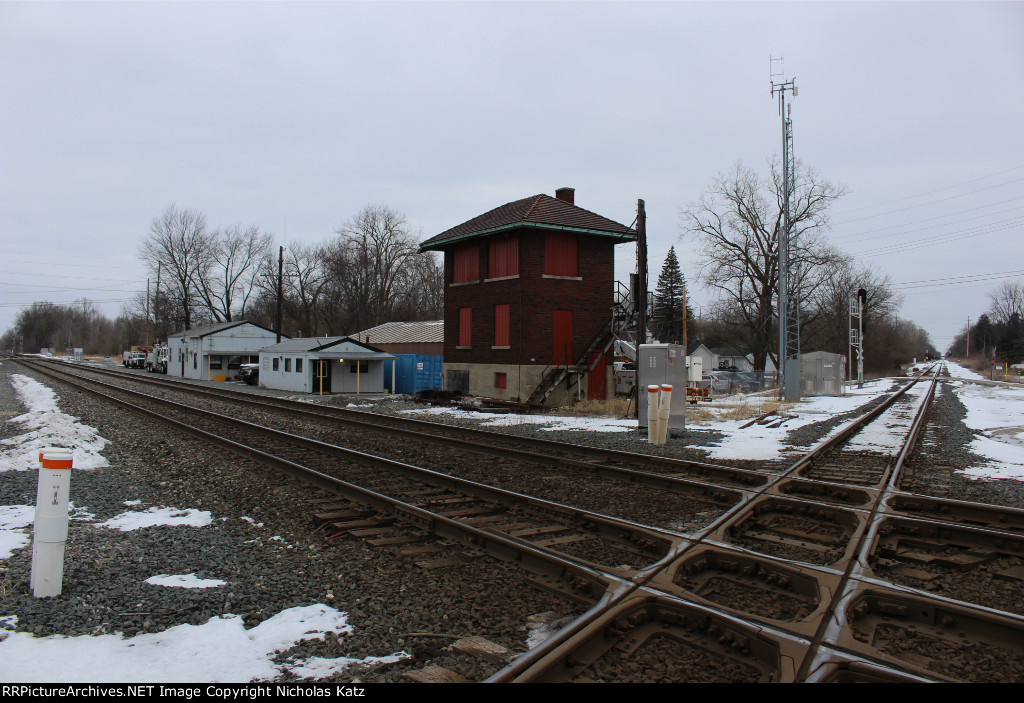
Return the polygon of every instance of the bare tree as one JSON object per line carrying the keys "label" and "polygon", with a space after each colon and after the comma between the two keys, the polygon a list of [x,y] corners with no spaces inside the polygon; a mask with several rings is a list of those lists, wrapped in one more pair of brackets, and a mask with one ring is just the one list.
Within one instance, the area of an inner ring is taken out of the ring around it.
{"label": "bare tree", "polygon": [[[313,336],[332,333],[330,329],[324,322],[324,309],[329,278],[324,262],[323,245],[306,245],[295,242],[284,248],[283,255],[282,307],[284,319],[282,333],[292,336]],[[278,277],[278,260],[274,257],[267,257],[264,261],[258,281],[260,309],[276,308]]]}
{"label": "bare tree", "polygon": [[357,331],[395,319],[396,310],[409,291],[402,283],[407,282],[411,269],[407,266],[409,261],[417,257],[417,240],[411,235],[404,215],[385,205],[368,205],[336,231],[339,237],[328,249],[328,267],[341,296],[354,315],[351,321]]}
{"label": "bare tree", "polygon": [[1020,280],[1004,281],[990,296],[992,303],[990,310],[992,319],[998,324],[1008,324],[1015,314],[1018,319],[1024,318],[1024,283]]}
{"label": "bare tree", "polygon": [[168,296],[180,302],[185,329],[192,327],[199,294],[199,274],[211,261],[212,243],[205,215],[196,211],[178,208],[172,204],[158,217],[153,220],[150,231],[143,239],[139,253],[155,279],[159,267],[162,281],[166,281]]}
{"label": "bare tree", "polygon": [[[776,160],[770,162],[771,177],[767,180],[738,162],[731,173],[718,175],[698,202],[681,211],[683,234],[695,234],[702,244],[700,280],[718,293],[745,329],[747,342],[743,351],[753,353],[755,368],[763,369],[767,359],[778,357],[773,342],[777,334],[777,312],[779,252],[783,204],[782,173]],[[789,197],[794,215],[791,221],[791,233],[798,243],[790,258],[799,271],[796,286],[800,300],[808,300],[825,280],[825,266],[838,256],[819,236],[829,225],[830,205],[845,193],[844,188],[824,180],[814,170],[796,162],[796,192]]]}
{"label": "bare tree", "polygon": [[259,228],[253,225],[243,230],[242,225],[234,225],[213,232],[210,237],[209,257],[198,270],[196,279],[199,296],[215,321],[231,321],[234,315],[242,316],[255,288],[257,275],[260,265],[269,257],[274,240],[270,234],[260,233]]}
{"label": "bare tree", "polygon": [[874,369],[873,361],[880,348],[892,345],[894,341],[887,338],[882,323],[896,320],[903,299],[892,287],[889,276],[858,265],[852,257],[840,256],[825,266],[823,280],[812,299],[806,301],[809,314],[801,332],[802,342],[806,341],[811,348],[847,355],[850,323],[850,297],[863,288],[867,293],[867,299],[864,309],[864,329],[869,332],[865,337],[865,357],[868,368]]}

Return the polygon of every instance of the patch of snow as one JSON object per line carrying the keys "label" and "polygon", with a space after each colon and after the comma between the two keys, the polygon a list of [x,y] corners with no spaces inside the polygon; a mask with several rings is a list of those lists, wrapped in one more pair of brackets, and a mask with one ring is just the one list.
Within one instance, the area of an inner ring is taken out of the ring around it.
{"label": "patch of snow", "polygon": [[14,550],[27,547],[31,542],[31,535],[28,529],[32,524],[34,520],[35,507],[27,505],[9,505],[0,507],[0,559],[7,559],[12,555]]}
{"label": "patch of snow", "polygon": [[175,575],[159,575],[148,578],[145,583],[152,585],[170,587],[193,588],[197,588],[201,589],[218,587],[226,584],[226,582],[218,579],[200,579],[192,573],[187,574]]}
{"label": "patch of snow", "polygon": [[[38,637],[22,632],[4,632],[0,645],[0,682],[54,682],[53,662],[60,662],[62,680],[84,683],[117,681],[124,683],[166,683],[171,682],[242,683],[273,680],[283,674],[292,673],[302,677],[325,676],[339,669],[359,664],[372,665],[396,661],[409,656],[403,652],[388,657],[330,660],[316,658],[292,660],[280,665],[272,661],[278,652],[289,649],[304,640],[324,640],[326,633],[349,634],[353,631],[344,613],[322,604],[290,608],[247,630],[241,616],[230,614],[213,618],[201,625],[179,625],[158,633],[143,633],[127,639],[121,634],[71,637],[54,636]],[[0,619],[6,627],[13,627],[13,617]]]}
{"label": "patch of snow", "polygon": [[1024,480],[1024,432],[1019,431],[1024,428],[1024,388],[964,383],[957,383],[954,391],[967,410],[964,423],[977,434],[970,446],[972,452],[987,459],[985,466],[968,469],[967,475],[978,478],[990,478]]}
{"label": "patch of snow", "polygon": [[44,448],[56,446],[73,449],[73,469],[93,469],[109,466],[109,462],[100,453],[109,441],[98,435],[97,429],[79,423],[77,418],[62,413],[58,408],[56,395],[51,389],[32,379],[16,373],[10,377],[12,386],[29,411],[9,421],[23,424],[30,432],[0,441],[0,472],[15,470],[20,471],[35,470],[39,468],[39,452]]}
{"label": "patch of snow", "polygon": [[211,524],[212,520],[211,514],[207,511],[200,511],[195,509],[161,508],[152,507],[145,511],[139,512],[125,512],[96,526],[127,531],[161,525],[202,527]]}

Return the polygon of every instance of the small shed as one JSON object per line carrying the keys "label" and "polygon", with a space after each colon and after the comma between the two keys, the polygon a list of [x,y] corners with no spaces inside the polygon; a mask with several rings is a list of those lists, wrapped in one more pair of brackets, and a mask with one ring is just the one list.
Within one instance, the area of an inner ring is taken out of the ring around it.
{"label": "small shed", "polygon": [[801,381],[802,395],[815,395],[838,396],[845,395],[846,390],[845,385],[846,373],[844,356],[840,354],[819,351],[801,354]]}
{"label": "small shed", "polygon": [[385,392],[384,363],[395,359],[394,355],[347,337],[317,337],[292,339],[260,349],[260,386],[271,389],[320,394],[334,393],[377,394]]}
{"label": "small shed", "polygon": [[277,332],[246,321],[229,321],[209,324],[169,335],[168,342],[170,353],[167,371],[168,375],[198,380],[219,381],[230,380],[237,377],[240,364],[257,362],[260,349],[276,342]]}

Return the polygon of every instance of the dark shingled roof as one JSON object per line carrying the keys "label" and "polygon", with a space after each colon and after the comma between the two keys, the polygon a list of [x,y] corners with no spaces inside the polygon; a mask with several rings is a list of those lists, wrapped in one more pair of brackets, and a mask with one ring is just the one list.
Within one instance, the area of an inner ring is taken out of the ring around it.
{"label": "dark shingled roof", "polygon": [[520,227],[536,227],[572,231],[601,236],[609,236],[621,241],[633,241],[637,238],[635,230],[562,200],[543,194],[508,203],[476,217],[431,238],[421,244],[418,251],[438,250],[458,241]]}

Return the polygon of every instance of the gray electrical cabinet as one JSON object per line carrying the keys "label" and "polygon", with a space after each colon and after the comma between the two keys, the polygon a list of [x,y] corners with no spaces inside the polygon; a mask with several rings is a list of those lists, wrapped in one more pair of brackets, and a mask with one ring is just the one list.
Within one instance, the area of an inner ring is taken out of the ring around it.
{"label": "gray electrical cabinet", "polygon": [[846,394],[845,378],[846,374],[844,355],[819,351],[801,354],[801,393],[810,396],[841,396]]}
{"label": "gray electrical cabinet", "polygon": [[637,362],[637,400],[640,428],[647,428],[648,385],[668,384],[673,387],[668,428],[680,430],[685,428],[686,389],[687,377],[685,350],[680,344],[643,344],[639,346]]}

